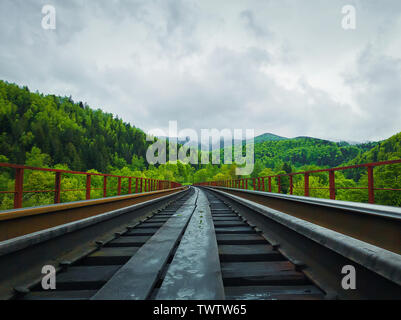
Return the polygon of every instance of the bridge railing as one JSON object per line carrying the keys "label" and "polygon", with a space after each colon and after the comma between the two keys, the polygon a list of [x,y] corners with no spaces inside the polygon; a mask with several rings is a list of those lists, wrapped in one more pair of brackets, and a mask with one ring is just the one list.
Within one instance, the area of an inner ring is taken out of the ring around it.
{"label": "bridge railing", "polygon": [[[54,193],[54,204],[60,203],[61,193],[63,192],[80,191],[85,191],[85,200],[91,200],[91,190],[103,190],[103,197],[107,197],[107,191],[111,189],[107,187],[108,178],[117,178],[117,185],[116,189],[117,195],[122,195],[122,180],[127,178],[128,182],[127,194],[148,192],[176,188],[182,186],[179,183],[165,180],[152,179],[148,178],[128,176],[122,176],[109,174],[82,172],[57,169],[32,167],[28,166],[5,163],[0,163],[0,168],[10,168],[15,170],[14,191],[6,190],[0,191],[0,194],[14,194],[14,207],[15,209],[23,207],[23,195],[27,193]],[[24,172],[27,170],[49,172],[54,173],[54,189],[48,190],[24,190]],[[84,176],[86,177],[86,183],[85,188],[79,189],[62,189],[61,182],[61,178],[63,174],[68,174]],[[93,188],[91,184],[91,178],[95,176],[103,177],[103,188]]]}
{"label": "bridge railing", "polygon": [[[335,200],[336,198],[336,190],[341,189],[353,189],[368,190],[368,203],[375,204],[375,190],[394,191],[401,191],[401,189],[395,188],[379,188],[374,186],[374,168],[387,165],[397,164],[401,164],[401,159],[397,160],[393,160],[355,165],[325,169],[306,171],[260,177],[218,181],[209,181],[195,184],[195,185],[206,186],[216,186],[241,189],[249,189],[250,186],[253,190],[272,192],[272,182],[275,180],[277,184],[278,193],[282,193],[282,185],[283,177],[288,177],[289,181],[289,194],[293,196],[294,190],[294,177],[300,175],[304,177],[304,196],[310,197],[310,191],[314,189],[325,189],[329,191],[329,198]],[[363,187],[336,187],[335,172],[338,171],[357,169],[359,168],[364,168],[367,172],[367,185]],[[329,186],[316,188],[310,187],[309,180],[310,174],[328,172],[329,176]]]}

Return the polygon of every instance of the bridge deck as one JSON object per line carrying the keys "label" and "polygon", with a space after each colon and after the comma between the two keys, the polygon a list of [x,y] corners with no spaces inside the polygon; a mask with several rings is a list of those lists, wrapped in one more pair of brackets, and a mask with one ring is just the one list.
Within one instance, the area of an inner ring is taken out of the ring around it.
{"label": "bridge deck", "polygon": [[[223,192],[192,188],[170,201],[166,198],[161,207],[152,207],[152,213],[144,206],[142,215],[134,215],[129,210],[123,215],[115,215],[121,219],[126,215],[118,224],[113,217],[90,226],[90,231],[72,228],[74,234],[90,237],[91,233],[99,229],[95,247],[74,255],[74,249],[69,255],[75,257],[58,266],[56,290],[47,291],[42,289],[39,281],[27,285],[24,290],[18,289],[16,299],[35,300],[65,299],[70,300],[134,300],[151,299],[160,300],[189,299],[193,300],[238,299],[295,299],[352,298],[401,297],[401,288],[398,282],[400,270],[398,255],[351,238],[250,201]],[[357,268],[360,290],[344,291],[340,286],[342,275],[339,271],[343,265],[353,264]],[[58,237],[33,247],[39,252],[42,245],[44,251],[51,243],[55,253]],[[0,268],[7,261],[14,263],[10,255],[2,255],[0,259]],[[27,247],[22,253],[15,252],[15,261],[20,261],[26,251],[32,255]],[[117,232],[105,225],[107,220],[110,226],[119,227]],[[64,246],[73,238],[65,238]],[[390,280],[381,275],[391,275]]]}

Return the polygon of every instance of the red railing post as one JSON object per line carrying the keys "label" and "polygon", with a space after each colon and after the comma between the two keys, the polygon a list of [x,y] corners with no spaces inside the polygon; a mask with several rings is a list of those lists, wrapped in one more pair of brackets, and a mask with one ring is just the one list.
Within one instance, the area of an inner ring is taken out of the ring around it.
{"label": "red railing post", "polygon": [[268,192],[272,192],[272,178],[270,175],[268,178]]}
{"label": "red railing post", "polygon": [[262,179],[258,178],[258,191],[260,191],[261,187],[261,180]]}
{"label": "red railing post", "polygon": [[281,193],[281,177],[279,176],[277,177],[278,187],[278,193]]}
{"label": "red railing post", "polygon": [[245,182],[246,186],[246,190],[248,190],[248,179],[246,179]]}
{"label": "red railing post", "polygon": [[291,175],[289,176],[290,186],[290,195],[293,195],[293,176]]}
{"label": "red railing post", "polygon": [[329,185],[330,195],[330,199],[335,200],[336,196],[335,185],[335,173],[332,169],[330,172],[329,170]]}
{"label": "red railing post", "polygon": [[266,178],[262,177],[262,189],[264,193],[265,191],[265,179]]}
{"label": "red railing post", "polygon": [[60,193],[61,178],[61,174],[60,172],[56,172],[55,177],[55,188],[54,203],[56,204],[60,203]]}
{"label": "red railing post", "polygon": [[104,198],[107,197],[107,176],[104,176],[103,183],[103,196]]}
{"label": "red railing post", "polygon": [[309,197],[309,173],[305,173],[304,178],[304,196]]}
{"label": "red railing post", "polygon": [[373,204],[375,203],[374,186],[374,176],[373,171],[374,167],[373,166],[369,166],[367,167],[368,171],[368,189],[369,199],[369,203]]}
{"label": "red railing post", "polygon": [[23,183],[24,169],[20,168],[16,168],[15,182],[14,201],[14,208],[22,208],[23,192]]}
{"label": "red railing post", "polygon": [[128,186],[128,194],[131,194],[132,192],[132,179],[130,176]]}
{"label": "red railing post", "polygon": [[256,180],[257,179],[253,178],[252,179],[253,190],[256,190]]}
{"label": "red railing post", "polygon": [[140,178],[140,191],[142,194],[143,190],[143,178]]}
{"label": "red railing post", "polygon": [[91,176],[89,173],[86,177],[86,200],[90,200],[91,196],[90,194],[91,188]]}
{"label": "red railing post", "polygon": [[121,195],[121,177],[118,177],[118,181],[117,194],[120,195]]}
{"label": "red railing post", "polygon": [[140,178],[136,178],[135,191],[135,193],[138,193],[139,179]]}

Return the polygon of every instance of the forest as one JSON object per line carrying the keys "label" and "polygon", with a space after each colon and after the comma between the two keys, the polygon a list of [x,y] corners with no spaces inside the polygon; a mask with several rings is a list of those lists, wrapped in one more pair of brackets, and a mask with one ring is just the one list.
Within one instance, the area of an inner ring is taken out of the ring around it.
{"label": "forest", "polygon": [[[255,167],[251,176],[239,177],[235,175],[236,165],[192,165],[179,162],[159,165],[149,165],[145,160],[146,151],[151,142],[147,142],[144,132],[110,113],[106,113],[99,109],[94,110],[85,103],[73,101],[71,97],[62,97],[32,92],[26,88],[0,80],[0,162],[23,164],[30,166],[90,172],[97,172],[175,181],[183,184],[251,177],[257,177],[355,164],[397,159],[401,159],[401,132],[383,141],[352,145],[346,142],[334,142],[309,137],[283,138],[269,133],[255,138]],[[356,169],[336,173],[337,198],[343,200],[367,202],[368,197],[367,190],[351,189],[340,189],[345,188],[367,187],[367,176],[364,170]],[[401,189],[401,164],[375,168],[375,187]],[[61,192],[61,202],[81,200],[85,197],[85,185],[84,177],[64,173],[62,177],[62,189],[73,189],[79,191]],[[24,177],[24,190],[51,190],[54,186],[54,174],[50,173],[26,170]],[[327,198],[328,179],[328,173],[317,173],[310,176],[311,196]],[[22,206],[27,207],[52,203],[54,195],[49,193],[25,193]],[[379,191],[375,194],[377,203],[397,206],[401,206],[401,191]],[[0,168],[0,191],[12,191],[14,187],[14,170]],[[0,194],[0,210],[9,209],[13,204],[12,194]],[[303,176],[295,176],[294,181],[294,194],[303,194]],[[93,189],[101,188],[101,178],[92,180]],[[102,196],[101,190],[92,190],[91,198],[98,198]],[[289,180],[283,179],[282,192],[288,192]],[[115,190],[117,182],[113,180],[108,187]],[[277,191],[277,184],[273,180],[273,191]]]}

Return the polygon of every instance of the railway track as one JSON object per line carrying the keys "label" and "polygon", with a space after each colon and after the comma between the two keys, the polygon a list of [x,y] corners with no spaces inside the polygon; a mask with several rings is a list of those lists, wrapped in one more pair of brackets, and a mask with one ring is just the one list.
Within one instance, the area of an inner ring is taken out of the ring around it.
{"label": "railway track", "polygon": [[251,225],[236,212],[214,195],[209,192],[207,194],[210,205],[217,241],[223,281],[226,299],[299,299],[324,299],[324,292],[315,285],[291,262],[282,255],[262,234],[255,226]]}
{"label": "railway track", "polygon": [[[106,300],[132,299],[169,300],[179,299],[228,300],[311,299],[401,299],[401,288],[397,280],[397,275],[389,279],[343,255],[293,229],[268,217],[261,212],[236,199],[221,192],[207,189],[192,188],[149,205],[143,205],[130,213],[111,219],[101,227],[102,223],[75,231],[75,236],[67,233],[44,243],[0,256],[0,270],[9,275],[13,272],[13,279],[7,283],[0,278],[0,283],[13,287],[3,291],[3,298],[22,300]],[[56,290],[42,290],[40,267],[44,262],[57,264]],[[358,278],[358,290],[344,290],[341,286],[341,265],[355,265]],[[34,264],[25,263],[24,272],[16,270],[12,265],[58,245],[57,241],[63,243],[63,254],[53,248],[47,256]],[[78,241],[73,247],[71,238],[85,237],[83,244]],[[326,240],[330,242],[333,235],[328,234]]]}
{"label": "railway track", "polygon": [[193,190],[158,212],[134,226],[128,226],[125,232],[117,234],[115,238],[109,241],[99,244],[99,248],[94,252],[63,268],[57,276],[57,290],[43,290],[39,283],[31,289],[29,293],[19,297],[18,299],[30,300],[55,299],[71,300],[76,299],[90,299],[103,287],[118,270],[132,258],[135,254],[177,211],[193,194]]}

